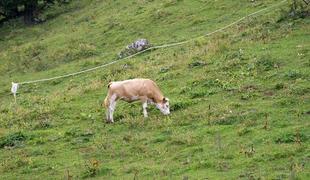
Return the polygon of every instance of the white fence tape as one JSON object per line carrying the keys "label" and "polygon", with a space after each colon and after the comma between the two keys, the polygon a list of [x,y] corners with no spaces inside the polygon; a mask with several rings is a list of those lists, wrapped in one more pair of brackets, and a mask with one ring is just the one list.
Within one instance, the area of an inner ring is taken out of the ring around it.
{"label": "white fence tape", "polygon": [[13,93],[15,101],[16,103],[16,95],[19,85],[20,84],[16,83],[12,82],[11,92]]}
{"label": "white fence tape", "polygon": [[164,48],[176,46],[188,43],[195,40],[212,35],[213,34],[220,32],[242,21],[247,18],[255,15],[260,13],[264,11],[270,10],[282,4],[288,0],[283,0],[283,1],[268,7],[262,9],[247,15],[223,27],[211,32],[201,36],[197,37],[184,41],[173,43],[165,44],[151,47],[141,51],[134,54],[121,59],[115,60],[111,62],[95,67],[88,69],[72,73],[53,77],[49,78],[34,80],[27,81],[16,83],[12,82],[12,86],[11,90],[16,100],[16,96],[19,85],[26,84],[30,84],[40,82],[48,81],[57,79],[64,78],[77,75],[88,72],[114,64],[120,61],[122,61],[133,57],[143,53],[150,50]]}

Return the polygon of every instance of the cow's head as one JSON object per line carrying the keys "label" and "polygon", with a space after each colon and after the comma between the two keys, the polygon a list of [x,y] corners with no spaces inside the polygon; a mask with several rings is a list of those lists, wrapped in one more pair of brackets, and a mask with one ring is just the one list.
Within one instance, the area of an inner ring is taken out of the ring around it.
{"label": "cow's head", "polygon": [[164,115],[169,115],[170,113],[169,99],[164,97],[161,102],[157,103],[156,106]]}

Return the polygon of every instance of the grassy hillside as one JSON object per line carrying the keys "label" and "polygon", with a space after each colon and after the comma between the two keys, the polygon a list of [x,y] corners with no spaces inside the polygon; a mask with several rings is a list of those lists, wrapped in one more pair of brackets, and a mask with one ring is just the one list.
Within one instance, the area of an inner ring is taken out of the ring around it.
{"label": "grassy hillside", "polygon": [[[116,58],[116,54],[129,43],[139,38],[148,38],[152,44],[158,45],[169,42],[175,42],[202,35],[224,26],[248,14],[281,1],[222,0],[224,1],[188,0],[141,0],[137,1],[81,0],[62,7],[52,7],[43,16],[47,19],[46,23],[26,28],[17,20],[9,22],[0,29],[0,179],[71,179],[89,178],[100,179],[301,179],[308,179],[310,175],[310,143],[309,139],[310,131],[310,54],[309,18],[287,17],[288,3],[258,17],[251,17],[224,32],[177,47],[156,50],[142,54],[135,58],[83,75],[41,83],[20,86],[16,105],[10,91],[10,83],[43,78],[69,73],[106,63]],[[128,79],[136,77],[150,78],[156,81],[164,93],[171,101],[171,116],[163,116],[155,107],[149,107],[149,118],[143,119],[141,104],[118,102],[115,114],[116,124],[105,124],[105,111],[100,105],[106,94],[108,81]]]}

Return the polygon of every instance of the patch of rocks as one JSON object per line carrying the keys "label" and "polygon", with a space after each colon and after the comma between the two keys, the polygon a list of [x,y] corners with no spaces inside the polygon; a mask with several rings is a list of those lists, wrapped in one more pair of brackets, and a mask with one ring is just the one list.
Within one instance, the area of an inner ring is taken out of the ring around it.
{"label": "patch of rocks", "polygon": [[136,53],[144,50],[150,47],[151,47],[151,45],[147,39],[139,39],[134,42],[126,46],[126,48],[119,53],[118,56],[120,58],[124,58],[128,56],[132,55]]}

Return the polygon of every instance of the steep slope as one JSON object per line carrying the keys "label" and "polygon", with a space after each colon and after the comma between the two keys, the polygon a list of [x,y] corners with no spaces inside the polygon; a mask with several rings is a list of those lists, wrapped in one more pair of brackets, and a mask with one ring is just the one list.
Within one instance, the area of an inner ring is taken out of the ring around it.
{"label": "steep slope", "polygon": [[[65,7],[54,7],[44,14],[49,21],[41,25],[26,28],[17,22],[11,22],[0,29],[0,75],[0,137],[0,178],[55,179],[71,176],[75,178],[130,178],[199,179],[203,178],[216,179],[256,179],[260,178],[273,179],[293,178],[306,179],[309,175],[309,111],[310,107],[309,60],[309,18],[286,19],[281,11],[289,9],[287,4],[261,16],[249,18],[224,32],[218,33],[182,46],[148,52],[130,60],[93,72],[74,77],[47,82],[21,86],[16,105],[9,91],[11,81],[19,81],[43,78],[64,74],[106,63],[116,58],[116,54],[127,44],[141,37],[149,39],[154,45],[179,41],[202,35],[226,25],[241,17],[281,1],[203,1],[171,0],[163,2],[154,0],[138,1],[98,1],[82,0]],[[140,103],[129,104],[120,102],[117,106],[115,117],[117,122],[113,125],[104,123],[104,111],[100,105],[105,95],[108,81],[126,79],[136,77],[153,78],[171,101],[172,115],[164,118],[155,108],[150,108],[149,119],[143,119]]]}

